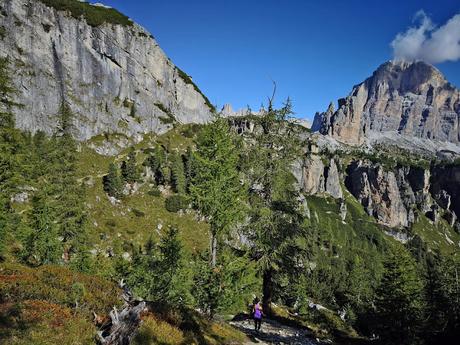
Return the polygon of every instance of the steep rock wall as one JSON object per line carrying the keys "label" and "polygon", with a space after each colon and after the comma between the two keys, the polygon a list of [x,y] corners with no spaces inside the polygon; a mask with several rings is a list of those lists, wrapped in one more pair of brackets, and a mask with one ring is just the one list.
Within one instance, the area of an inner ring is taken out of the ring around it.
{"label": "steep rock wall", "polygon": [[146,30],[135,24],[127,26],[106,23],[98,26],[90,26],[84,18],[75,19],[68,13],[48,7],[38,0],[2,0],[0,4],[0,26],[2,34],[0,38],[0,56],[9,58],[14,76],[15,85],[18,91],[17,102],[24,106],[15,110],[17,126],[21,129],[34,132],[41,130],[51,135],[58,126],[57,116],[61,102],[68,102],[74,114],[74,136],[81,141],[103,133],[121,133],[129,137],[138,137],[143,133],[166,131],[172,121],[184,123],[202,123],[210,118],[210,108],[206,99],[186,74],[182,72],[168,59],[155,40]]}
{"label": "steep rock wall", "polygon": [[342,142],[353,145],[361,145],[366,138],[372,136],[372,132],[392,132],[404,135],[455,143],[460,143],[460,91],[446,81],[442,74],[434,67],[423,62],[411,62],[391,61],[380,66],[373,75],[362,83],[354,87],[349,96],[338,101],[338,110],[331,105],[326,112],[316,115],[313,128],[323,134],[332,136]]}

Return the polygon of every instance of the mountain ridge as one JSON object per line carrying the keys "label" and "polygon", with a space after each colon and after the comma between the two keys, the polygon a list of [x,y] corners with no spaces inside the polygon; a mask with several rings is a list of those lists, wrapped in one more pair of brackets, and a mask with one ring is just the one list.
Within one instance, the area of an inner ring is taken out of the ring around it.
{"label": "mountain ridge", "polygon": [[338,110],[331,104],[326,112],[316,114],[312,129],[322,134],[331,136],[344,143],[354,145],[362,145],[371,133],[394,132],[407,136],[449,142],[457,144],[460,142],[459,120],[460,114],[460,91],[447,81],[439,70],[433,66],[421,61],[410,62],[400,61],[388,61],[377,68],[373,74],[363,82],[354,86],[350,94],[346,97],[338,100]]}

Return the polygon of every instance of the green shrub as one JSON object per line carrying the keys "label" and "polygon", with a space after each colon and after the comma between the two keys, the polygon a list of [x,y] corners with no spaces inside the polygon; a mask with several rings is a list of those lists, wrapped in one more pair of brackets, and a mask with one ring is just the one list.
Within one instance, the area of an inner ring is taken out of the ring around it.
{"label": "green shrub", "polygon": [[89,25],[95,27],[99,26],[105,23],[127,26],[132,26],[133,22],[126,16],[113,8],[107,8],[99,6],[95,6],[88,3],[75,0],[40,0],[42,3],[59,11],[68,11],[73,17],[78,19],[83,16]]}
{"label": "green shrub", "polygon": [[152,188],[148,193],[150,195],[156,197],[160,197],[161,195],[161,191],[156,187]]}
{"label": "green shrub", "polygon": [[109,227],[113,228],[117,226],[117,224],[115,220],[111,219],[110,219],[108,220],[107,220],[105,224]]}
{"label": "green shrub", "polygon": [[183,210],[188,208],[189,202],[187,197],[183,195],[172,195],[166,199],[165,204],[166,209],[170,212],[178,212],[179,210]]}
{"label": "green shrub", "polygon": [[160,116],[159,119],[163,124],[171,124],[177,121],[176,120],[176,119],[169,109],[161,103],[155,103],[155,106],[159,108],[162,112],[166,114],[168,116]]}
{"label": "green shrub", "polygon": [[186,128],[183,129],[181,133],[184,137],[188,138],[192,138],[200,131],[201,127],[199,124],[190,124],[192,125],[187,125]]}
{"label": "green shrub", "polygon": [[145,213],[144,212],[134,208],[133,210],[132,208],[132,211],[136,217],[145,217]]}

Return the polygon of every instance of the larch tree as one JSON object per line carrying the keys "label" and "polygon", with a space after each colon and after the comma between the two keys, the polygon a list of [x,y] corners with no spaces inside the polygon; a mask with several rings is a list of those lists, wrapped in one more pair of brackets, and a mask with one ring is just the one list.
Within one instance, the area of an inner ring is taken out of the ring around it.
{"label": "larch tree", "polygon": [[415,261],[407,250],[400,245],[396,245],[391,250],[387,258],[384,263],[384,273],[376,292],[376,299],[375,303],[377,320],[376,328],[384,341],[395,342],[402,344],[412,344],[419,334],[423,319],[424,309],[423,291],[424,287]]}
{"label": "larch tree", "polygon": [[263,281],[263,307],[266,314],[270,315],[274,288],[275,274],[284,268],[289,269],[293,267],[293,260],[297,250],[301,250],[296,245],[295,240],[304,230],[301,224],[301,216],[297,201],[298,194],[294,187],[295,178],[292,174],[292,167],[295,159],[299,157],[301,146],[297,126],[289,121],[292,114],[292,107],[289,98],[282,108],[276,110],[272,105],[272,96],[267,110],[259,118],[255,118],[256,127],[247,146],[247,154],[243,164],[250,187],[249,191],[251,204],[250,219],[247,229],[247,235],[254,244],[252,256],[257,260]]}
{"label": "larch tree", "polygon": [[22,148],[22,139],[19,131],[15,127],[15,119],[12,111],[13,107],[18,105],[13,100],[13,96],[16,91],[13,86],[9,71],[9,62],[7,58],[0,58],[0,257],[4,256],[3,255],[7,233],[11,233],[17,226],[18,220],[11,206],[11,197],[17,190],[19,184],[22,179],[19,158],[19,154]]}
{"label": "larch tree", "polygon": [[197,139],[197,148],[193,155],[194,173],[190,187],[190,192],[196,206],[207,218],[211,227],[211,266],[216,267],[218,244],[220,237],[229,231],[242,217],[244,209],[244,189],[238,171],[239,153],[236,143],[236,137],[231,131],[227,120],[218,116],[215,121],[205,127],[200,133]]}

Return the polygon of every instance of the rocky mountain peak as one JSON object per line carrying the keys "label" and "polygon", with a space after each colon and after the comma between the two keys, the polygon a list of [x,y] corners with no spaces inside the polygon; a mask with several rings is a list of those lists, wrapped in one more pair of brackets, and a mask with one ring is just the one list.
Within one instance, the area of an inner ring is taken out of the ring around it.
{"label": "rocky mountain peak", "polygon": [[385,63],[378,67],[378,68],[370,79],[374,86],[376,87],[381,84],[387,83],[392,89],[397,90],[401,94],[409,92],[417,93],[426,85],[430,85],[438,87],[442,86],[448,83],[440,71],[433,66],[422,61],[409,62],[402,60],[393,60]]}
{"label": "rocky mountain peak", "polygon": [[348,144],[359,145],[375,133],[389,132],[426,139],[456,143],[460,142],[459,122],[460,114],[460,92],[446,80],[440,71],[433,66],[421,61],[410,62],[404,61],[388,61],[380,66],[369,78],[354,87],[351,93],[345,98],[338,100],[338,108],[335,112],[329,105],[327,112],[316,114],[314,129]]}

